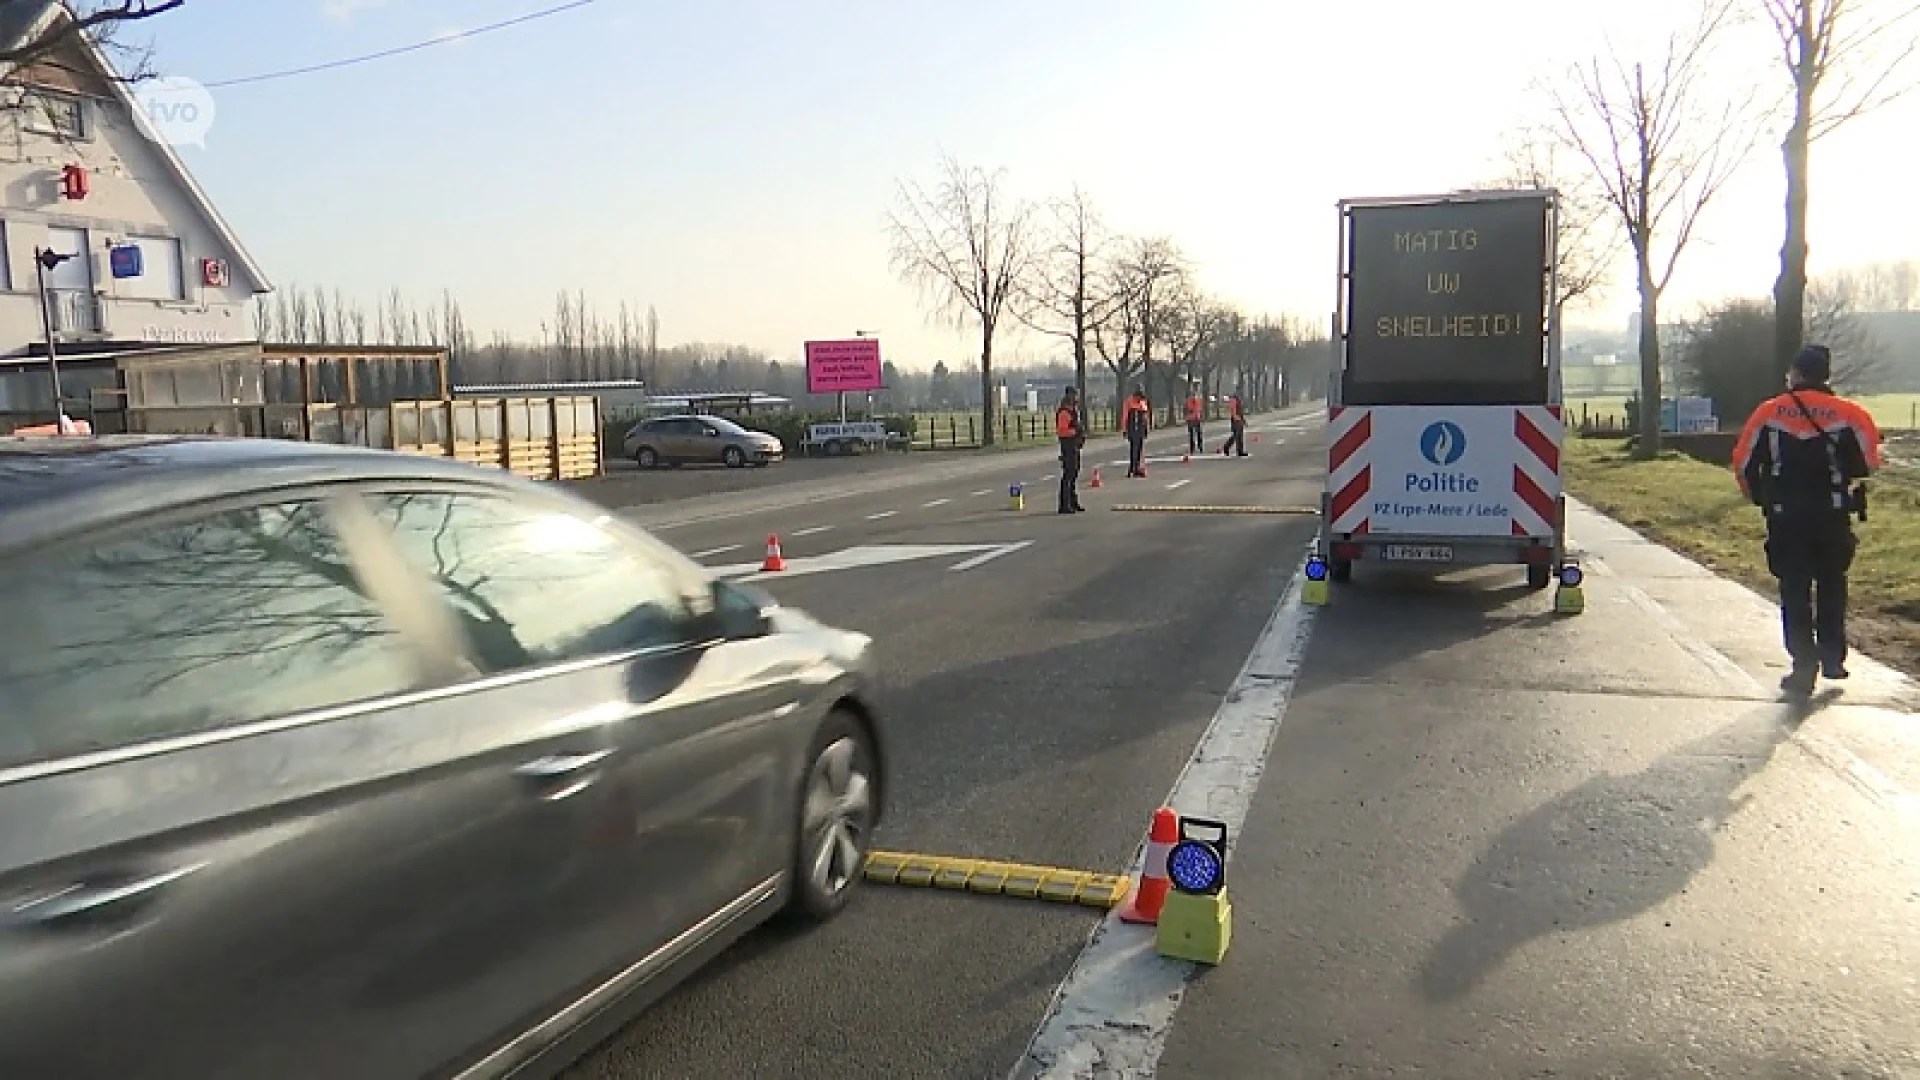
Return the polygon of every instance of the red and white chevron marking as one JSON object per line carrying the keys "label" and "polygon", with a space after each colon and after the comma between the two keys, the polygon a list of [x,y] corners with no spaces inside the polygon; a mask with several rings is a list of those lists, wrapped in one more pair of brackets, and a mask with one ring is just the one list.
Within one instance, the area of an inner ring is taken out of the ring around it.
{"label": "red and white chevron marking", "polygon": [[1368,531],[1367,510],[1372,481],[1372,472],[1367,449],[1372,433],[1371,409],[1364,407],[1335,407],[1330,408],[1329,422],[1330,446],[1327,484],[1329,532],[1343,534],[1363,534]]}
{"label": "red and white chevron marking", "polygon": [[1558,516],[1558,505],[1562,490],[1561,469],[1561,449],[1564,438],[1564,424],[1560,405],[1515,407],[1514,428],[1516,454],[1513,475],[1512,532],[1515,537],[1553,537]]}
{"label": "red and white chevron marking", "polygon": [[[1564,424],[1560,406],[1513,406],[1514,457],[1511,532],[1514,537],[1551,537],[1554,533],[1562,487],[1560,469]],[[1373,428],[1371,407],[1333,407],[1329,408],[1328,504],[1329,532],[1346,535],[1366,535],[1370,527],[1368,515],[1374,475],[1369,451]]]}

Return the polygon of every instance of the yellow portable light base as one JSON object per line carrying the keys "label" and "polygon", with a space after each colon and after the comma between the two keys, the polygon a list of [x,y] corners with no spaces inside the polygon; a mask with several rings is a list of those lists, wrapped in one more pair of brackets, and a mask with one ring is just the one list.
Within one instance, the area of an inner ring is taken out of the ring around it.
{"label": "yellow portable light base", "polygon": [[1302,603],[1311,606],[1324,606],[1328,604],[1330,599],[1330,589],[1328,581],[1324,580],[1309,580],[1304,583],[1302,591]]}
{"label": "yellow portable light base", "polygon": [[1165,957],[1213,966],[1223,962],[1230,944],[1232,924],[1232,908],[1226,889],[1210,894],[1185,893],[1177,889],[1170,890],[1158,919],[1156,945],[1158,953]]}
{"label": "yellow portable light base", "polygon": [[1555,575],[1558,585],[1555,592],[1554,609],[1557,614],[1567,615],[1580,614],[1584,609],[1584,595],[1582,589],[1584,574],[1577,561],[1570,558],[1563,561]]}

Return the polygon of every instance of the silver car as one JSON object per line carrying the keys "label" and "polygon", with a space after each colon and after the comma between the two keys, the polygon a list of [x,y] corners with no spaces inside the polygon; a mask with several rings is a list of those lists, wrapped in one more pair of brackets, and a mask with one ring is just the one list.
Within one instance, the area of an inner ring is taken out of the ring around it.
{"label": "silver car", "polygon": [[691,969],[776,912],[816,922],[839,913],[857,884],[885,791],[883,726],[869,700],[871,643],[724,582],[639,530],[551,487],[424,457],[273,441],[110,437],[0,440],[0,939],[0,1077],[120,1080],[496,1077],[552,1070],[605,1037]]}
{"label": "silver car", "polygon": [[723,464],[730,468],[763,467],[784,458],[784,446],[779,438],[769,433],[748,429],[724,417],[701,415],[653,417],[634,425],[626,434],[623,447],[625,454],[645,470],[664,466],[675,467],[689,463]]}

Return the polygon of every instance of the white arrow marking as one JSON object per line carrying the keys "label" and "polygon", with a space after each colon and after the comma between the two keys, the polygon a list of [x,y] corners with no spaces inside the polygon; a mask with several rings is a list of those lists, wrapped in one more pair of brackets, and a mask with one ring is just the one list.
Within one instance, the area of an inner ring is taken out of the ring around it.
{"label": "white arrow marking", "polygon": [[857,546],[822,555],[789,559],[784,571],[764,572],[759,562],[733,564],[707,567],[714,577],[746,581],[765,580],[842,570],[864,568],[911,561],[959,556],[973,556],[952,568],[957,570],[968,569],[997,557],[1017,551],[1031,543],[1026,541],[1009,544],[956,544],[936,545],[890,544]]}
{"label": "white arrow marking", "polygon": [[1020,550],[1030,545],[1033,541],[1023,541],[1002,546],[953,566],[949,569],[956,572],[970,570],[993,560]]}

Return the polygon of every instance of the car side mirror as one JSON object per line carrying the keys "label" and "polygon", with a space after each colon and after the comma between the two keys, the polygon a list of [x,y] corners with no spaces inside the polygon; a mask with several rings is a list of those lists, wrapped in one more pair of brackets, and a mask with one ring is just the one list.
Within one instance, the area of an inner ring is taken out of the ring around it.
{"label": "car side mirror", "polygon": [[770,595],[750,587],[716,579],[713,585],[714,610],[719,622],[720,631],[726,640],[749,640],[767,636],[771,631],[771,611],[779,605]]}

